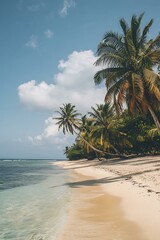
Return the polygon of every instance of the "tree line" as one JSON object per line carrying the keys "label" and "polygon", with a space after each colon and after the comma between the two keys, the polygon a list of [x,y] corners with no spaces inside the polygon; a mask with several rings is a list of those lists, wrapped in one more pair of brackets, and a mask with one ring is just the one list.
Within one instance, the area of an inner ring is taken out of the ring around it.
{"label": "tree line", "polygon": [[104,80],[106,87],[105,103],[91,107],[91,110],[84,117],[76,110],[75,106],[70,103],[63,104],[57,112],[59,116],[55,118],[60,129],[62,128],[64,135],[68,132],[77,135],[74,145],[66,148],[65,152],[68,159],[104,157],[106,158],[115,156],[126,157],[135,154],[156,154],[160,153],[160,125],[159,121],[160,113],[160,77],[159,73],[160,61],[160,33],[153,39],[148,39],[148,34],[153,22],[153,18],[141,30],[141,23],[144,13],[139,16],[133,15],[129,24],[122,18],[119,22],[123,33],[118,33],[110,31],[105,34],[97,49],[97,60],[94,64],[103,68],[95,74],[94,78],[95,84],[101,84]]}

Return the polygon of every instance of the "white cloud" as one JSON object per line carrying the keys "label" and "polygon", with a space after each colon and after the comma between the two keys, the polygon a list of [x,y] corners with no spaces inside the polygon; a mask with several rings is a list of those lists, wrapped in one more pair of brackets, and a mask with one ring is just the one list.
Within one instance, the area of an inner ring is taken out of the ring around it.
{"label": "white cloud", "polygon": [[94,83],[93,78],[94,74],[96,73],[97,69],[94,65],[96,58],[91,50],[87,50],[89,51],[74,52],[70,55],[67,60],[61,60],[58,65],[59,72],[54,76],[54,84],[48,84],[44,81],[40,83],[38,83],[34,80],[24,83],[18,87],[18,92],[20,99],[21,103],[31,109],[35,109],[54,110],[58,109],[63,103],[73,103],[80,111],[84,112],[89,110],[91,105],[93,105],[96,103],[102,103],[104,99],[105,91],[105,87],[101,88],[97,88]]}
{"label": "white cloud", "polygon": [[[60,105],[61,107],[63,103],[70,103],[74,104],[79,111],[84,114],[93,106],[97,103],[103,103],[106,90],[105,87],[96,87],[94,83],[93,77],[98,69],[94,65],[96,58],[91,50],[78,52],[76,51],[69,55],[67,60],[61,60],[58,65],[59,72],[54,76],[54,84],[48,84],[44,81],[38,84],[35,80],[32,80],[23,84],[18,87],[18,92],[21,103],[31,109],[35,109],[50,110],[54,111],[59,109]],[[48,141],[60,147],[70,144],[72,137],[64,136],[62,132],[58,132],[57,127],[51,117],[45,121],[44,131],[38,135],[34,137],[29,136],[28,140],[34,144],[41,144],[44,142]]]}
{"label": "white cloud", "polygon": [[53,37],[54,33],[49,29],[47,29],[44,33],[47,39],[48,38],[49,39]]}
{"label": "white cloud", "polygon": [[63,6],[60,11],[61,12],[59,12],[61,16],[66,16],[68,13],[68,11],[70,8],[75,6],[75,0],[64,0],[63,2]]}
{"label": "white cloud", "polygon": [[46,120],[45,121],[45,127],[43,131],[43,132],[36,136],[32,137],[33,136],[28,136],[28,140],[31,144],[36,145],[41,145],[45,143],[45,142],[54,144],[53,145],[53,146],[57,146],[60,149],[64,149],[66,145],[68,145],[72,144],[74,137],[74,136],[65,135],[61,132],[59,132],[57,127],[56,122],[52,117],[50,117]]}
{"label": "white cloud", "polygon": [[29,47],[34,49],[38,47],[38,45],[37,36],[33,35],[31,37],[30,35],[29,41],[24,44],[26,45],[24,46]]}

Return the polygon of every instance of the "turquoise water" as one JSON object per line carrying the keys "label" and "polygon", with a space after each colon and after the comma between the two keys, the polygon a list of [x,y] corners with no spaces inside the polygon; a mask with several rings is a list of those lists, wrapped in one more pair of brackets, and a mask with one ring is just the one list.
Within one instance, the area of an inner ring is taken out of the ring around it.
{"label": "turquoise water", "polygon": [[69,187],[65,184],[68,180],[68,175],[66,171],[57,167],[52,165],[51,161],[45,160],[0,160],[0,239],[11,240],[53,240],[57,239],[58,232],[63,226],[67,212],[67,207],[69,203],[70,192]]}

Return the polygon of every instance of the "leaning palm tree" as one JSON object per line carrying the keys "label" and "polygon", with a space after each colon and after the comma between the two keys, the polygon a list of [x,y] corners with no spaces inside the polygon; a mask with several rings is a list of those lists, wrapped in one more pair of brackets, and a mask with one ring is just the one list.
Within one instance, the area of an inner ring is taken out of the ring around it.
{"label": "leaning palm tree", "polygon": [[98,53],[98,58],[95,64],[104,66],[104,68],[96,73],[94,77],[96,84],[100,84],[104,79],[106,84],[107,90],[105,101],[113,101],[117,111],[121,112],[125,104],[126,105],[130,114],[133,114],[138,112],[145,114],[149,111],[153,118],[157,128],[160,132],[160,124],[155,113],[159,108],[160,104],[160,76],[153,69],[160,64],[160,34],[154,39],[147,40],[147,35],[154,20],[151,19],[147,25],[141,31],[140,27],[143,14],[138,17],[133,14],[130,25],[123,19],[119,20],[123,33],[119,34],[114,32],[107,32],[98,46],[97,55]]}
{"label": "leaning palm tree", "polygon": [[115,114],[115,110],[113,106],[112,108],[109,103],[105,103],[107,104],[102,104],[98,105],[97,103],[96,107],[92,107],[92,111],[88,113],[91,117],[93,122],[92,132],[91,130],[91,136],[97,143],[97,145],[99,145],[103,147],[103,149],[112,149],[115,153],[120,155],[120,153],[116,147],[115,146],[118,142],[122,143],[122,141],[125,145],[129,143],[128,142],[125,136],[126,134],[123,133],[117,130],[115,124],[116,126],[116,122],[114,118]]}
{"label": "leaning palm tree", "polygon": [[53,118],[53,119],[57,120],[56,124],[60,126],[58,127],[59,131],[62,127],[63,130],[63,133],[69,132],[72,134],[76,134],[78,138],[81,138],[85,144],[86,144],[92,149],[96,152],[103,154],[104,154],[104,151],[98,149],[91,144],[84,138],[82,133],[81,131],[82,123],[80,118],[79,117],[81,114],[76,111],[75,106],[69,103],[67,104],[63,104],[63,107],[60,107],[60,111],[55,111],[61,116]]}
{"label": "leaning palm tree", "polygon": [[[91,134],[93,126],[93,121],[90,117],[89,119],[85,114],[83,117],[82,115],[81,122],[80,130],[81,136],[84,138],[78,137],[77,136],[77,140],[80,144],[85,150],[88,153],[93,151],[93,150],[90,146],[90,145],[94,146],[96,143],[96,146],[97,146],[96,142],[95,142],[91,136]],[[91,143],[90,144],[89,146],[87,142]],[[85,139],[86,141],[82,140]]]}

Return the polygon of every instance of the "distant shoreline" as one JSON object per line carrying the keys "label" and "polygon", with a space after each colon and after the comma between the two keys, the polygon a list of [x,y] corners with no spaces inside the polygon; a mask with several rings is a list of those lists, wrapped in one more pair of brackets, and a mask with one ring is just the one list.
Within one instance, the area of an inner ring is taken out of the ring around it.
{"label": "distant shoreline", "polygon": [[[74,173],[78,173],[93,179],[94,186],[102,187],[104,192],[113,196],[120,198],[120,205],[124,214],[126,219],[134,223],[139,227],[143,234],[145,238],[134,238],[138,240],[140,239],[151,240],[159,240],[160,232],[159,224],[160,220],[160,156],[149,156],[145,157],[131,159],[128,159],[124,161],[115,159],[107,160],[100,162],[97,160],[90,161],[86,160],[68,161],[58,161],[53,163],[66,169],[72,169]],[[83,181],[75,187],[78,189],[84,189]],[[104,210],[107,206],[103,203]],[[132,238],[123,238],[128,240]],[[65,240],[69,238],[61,238]],[[73,187],[76,183],[73,183]],[[95,228],[97,227],[95,222]]]}

